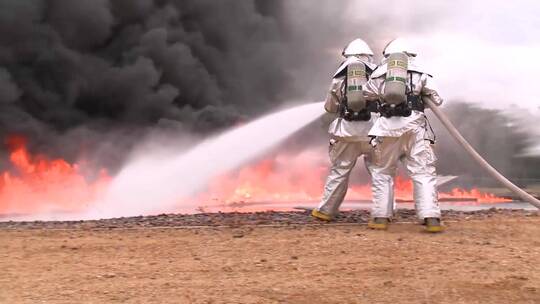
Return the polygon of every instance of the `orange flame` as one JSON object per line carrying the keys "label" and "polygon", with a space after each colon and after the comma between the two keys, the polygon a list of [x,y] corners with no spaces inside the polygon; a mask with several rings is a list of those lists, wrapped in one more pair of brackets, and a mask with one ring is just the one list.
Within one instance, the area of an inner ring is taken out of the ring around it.
{"label": "orange flame", "polygon": [[[0,214],[28,214],[48,212],[75,212],[84,210],[90,203],[97,200],[105,191],[111,179],[106,169],[101,169],[96,179],[88,180],[84,175],[86,164],[82,162],[72,164],[62,159],[50,159],[41,154],[31,155],[26,147],[26,139],[19,136],[11,136],[7,141],[10,152],[9,159],[13,169],[0,173]],[[292,203],[320,201],[328,169],[328,161],[321,151],[307,151],[295,156],[283,154],[273,158],[263,160],[255,164],[217,178],[211,182],[206,192],[193,199],[198,203],[210,203],[210,208],[219,207],[215,210],[227,210],[226,206],[245,203],[283,203],[292,208]],[[473,199],[479,202],[498,202],[510,201],[475,189],[469,191],[457,188],[448,193],[439,193],[439,198],[454,199]],[[352,182],[345,200],[356,201],[371,200],[371,189],[368,183]],[[395,192],[397,201],[412,201],[412,192],[413,186],[410,180],[398,177],[395,183]],[[242,210],[258,211],[262,208],[253,207]],[[358,168],[352,175],[364,169]]]}
{"label": "orange flame", "polygon": [[251,202],[282,202],[311,201],[319,198],[325,181],[320,177],[326,174],[327,167],[319,162],[315,154],[307,152],[295,157],[280,155],[273,159],[266,159],[254,165],[244,167],[236,172],[219,177],[212,181],[207,191],[198,197],[196,201],[207,201],[211,200],[226,203]]}
{"label": "orange flame", "polygon": [[[235,173],[227,174],[215,179],[204,194],[198,197],[198,201],[213,201],[230,204],[257,202],[296,202],[319,201],[322,195],[325,180],[328,169],[327,161],[320,158],[320,153],[305,152],[295,157],[288,157],[281,155],[274,159],[266,159],[254,165],[245,167]],[[456,201],[460,200],[491,203],[512,201],[509,199],[501,198],[489,193],[484,193],[477,189],[467,190],[456,188],[449,192],[439,192],[439,199]],[[413,202],[413,184],[411,180],[398,176],[395,180],[395,197],[398,202]],[[352,201],[368,201],[372,200],[371,187],[368,183],[360,184],[351,183],[345,200]],[[362,168],[357,168],[353,173],[353,175],[357,172]]]}
{"label": "orange flame", "polygon": [[26,148],[26,139],[19,136],[11,136],[7,141],[10,152],[10,161],[13,167],[13,171],[5,171],[1,173],[0,186],[0,213],[18,213],[22,214],[39,212],[56,211],[69,212],[80,211],[96,198],[98,194],[102,192],[110,179],[109,175],[105,169],[100,170],[98,178],[93,181],[88,181],[82,173],[84,164],[71,164],[62,159],[49,160],[45,155],[31,155]]}
{"label": "orange flame", "polygon": [[[463,200],[474,201],[482,203],[493,203],[506,202],[513,201],[510,199],[502,198],[490,193],[486,193],[479,190],[475,188],[468,190],[458,188],[454,188],[449,192],[439,192],[438,194],[439,200],[457,200],[455,201]],[[413,184],[412,180],[403,178],[398,176],[395,181],[395,195],[397,200],[406,201],[413,201]]]}

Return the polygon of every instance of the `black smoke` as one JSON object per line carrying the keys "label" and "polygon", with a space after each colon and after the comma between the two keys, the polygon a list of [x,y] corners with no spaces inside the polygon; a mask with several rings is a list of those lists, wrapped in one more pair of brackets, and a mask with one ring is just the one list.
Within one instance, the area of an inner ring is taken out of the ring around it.
{"label": "black smoke", "polygon": [[[422,14],[409,12],[411,22],[393,23],[370,14],[368,6],[354,18],[350,19],[351,0],[338,5],[333,1],[279,0],[0,0],[0,140],[14,133],[28,137],[31,150],[74,161],[81,156],[108,168],[118,168],[130,150],[148,134],[163,133],[173,138],[188,134],[206,135],[270,111],[291,99],[323,100],[334,70],[340,62],[340,48],[353,39],[360,37],[366,40],[378,54],[388,40],[403,33],[429,30],[436,20],[416,22],[437,12],[437,7],[426,7]],[[512,122],[503,113],[478,108],[462,103],[454,105],[450,102],[447,110],[465,136],[502,171],[513,176],[535,176],[523,158],[516,157],[531,137],[509,126]],[[440,126],[435,126],[439,134],[440,172],[459,175],[469,172],[483,176],[481,170],[468,160]],[[325,130],[314,123],[311,133],[292,139],[289,146],[305,148],[308,141],[324,144]],[[7,164],[6,148],[0,148],[0,168]]]}
{"label": "black smoke", "polygon": [[28,137],[33,149],[54,156],[77,158],[83,149],[90,154],[103,149],[110,152],[108,165],[113,166],[144,133],[159,127],[175,132],[205,133],[232,125],[245,118],[267,111],[295,94],[290,75],[286,68],[290,62],[282,33],[283,28],[276,18],[282,10],[280,1],[232,0],[69,0],[0,0],[0,139],[13,134],[20,134]]}

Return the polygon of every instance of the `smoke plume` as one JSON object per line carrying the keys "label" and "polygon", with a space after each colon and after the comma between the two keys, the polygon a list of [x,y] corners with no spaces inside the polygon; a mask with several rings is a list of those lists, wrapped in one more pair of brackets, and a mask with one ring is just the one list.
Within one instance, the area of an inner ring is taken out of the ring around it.
{"label": "smoke plume", "polygon": [[[78,156],[82,149],[92,153],[102,149],[108,150],[110,165],[114,165],[142,134],[157,128],[167,129],[175,132],[204,133],[232,125],[245,118],[265,112],[293,95],[294,90],[286,67],[288,63],[280,27],[275,18],[280,10],[279,2],[270,5],[268,1],[154,0],[75,0],[71,1],[49,0],[33,0],[29,1],[1,0],[0,8],[0,134],[3,138],[14,133],[25,135],[38,151],[71,159]],[[114,149],[106,148],[110,140],[116,144]]]}
{"label": "smoke plume", "polygon": [[[306,0],[74,0],[0,0],[0,139],[16,133],[28,137],[31,150],[70,160],[83,156],[97,165],[113,169],[120,167],[129,151],[145,137],[163,133],[169,138],[181,137],[187,134],[206,134],[237,124],[271,110],[292,99],[318,101],[324,97],[332,74],[339,63],[341,47],[354,38],[362,37],[370,44],[378,56],[383,46],[389,39],[405,33],[422,33],[451,21],[440,14],[440,4],[421,3],[421,8],[395,2],[394,9],[381,9],[378,1],[364,1],[360,13],[358,1],[317,1],[317,6]],[[491,160],[508,172],[516,170],[513,156],[524,148],[525,135],[506,132],[509,122],[497,113],[464,105],[448,108],[461,130],[488,155]],[[455,147],[441,138],[441,171],[458,174],[471,168],[466,160],[461,167],[445,166],[446,162],[455,165]],[[311,126],[315,131],[290,142],[301,148],[311,138],[324,138],[324,130],[318,126]],[[0,167],[7,166],[5,150],[0,149]],[[474,115],[482,116],[491,125],[479,124]]]}

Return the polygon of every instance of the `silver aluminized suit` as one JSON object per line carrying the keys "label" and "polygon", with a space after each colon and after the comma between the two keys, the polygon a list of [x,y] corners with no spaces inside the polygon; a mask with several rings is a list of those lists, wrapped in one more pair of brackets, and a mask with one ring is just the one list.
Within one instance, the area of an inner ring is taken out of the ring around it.
{"label": "silver aluminized suit", "polygon": [[[375,137],[372,143],[374,147],[373,158],[371,169],[372,179],[373,205],[371,216],[389,218],[393,215],[394,203],[393,183],[398,161],[403,161],[408,174],[413,181],[414,189],[414,199],[418,217],[422,220],[429,217],[440,218],[441,213],[438,203],[436,186],[437,180],[435,164],[436,160],[432,145],[435,138],[424,112],[413,110],[409,117],[380,117],[374,124],[368,135]],[[414,62],[410,59],[407,84],[409,93],[418,96],[430,96],[436,104],[441,104],[442,100],[434,87],[432,77],[415,66]],[[372,100],[382,98],[385,86],[386,64],[383,63],[374,73],[366,85],[365,92],[367,98]]]}
{"label": "silver aluminized suit", "polygon": [[[372,148],[369,142],[368,132],[377,118],[373,114],[370,121],[348,121],[343,118],[338,117],[330,124],[329,131],[330,136],[329,155],[331,163],[331,168],[324,189],[323,197],[317,210],[330,216],[335,216],[338,212],[340,206],[344,199],[348,189],[349,177],[360,156],[365,155],[364,160],[367,166],[370,161]],[[366,59],[368,58],[349,57],[338,70],[334,76],[325,104],[325,111],[332,113],[337,113],[340,105],[344,97],[344,88],[345,76],[338,76],[341,70],[345,68],[351,61],[360,60],[372,70],[376,67]]]}

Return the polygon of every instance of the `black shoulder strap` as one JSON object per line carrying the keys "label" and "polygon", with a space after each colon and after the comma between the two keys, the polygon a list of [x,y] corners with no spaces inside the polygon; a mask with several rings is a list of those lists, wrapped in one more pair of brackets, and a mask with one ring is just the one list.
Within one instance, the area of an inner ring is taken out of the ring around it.
{"label": "black shoulder strap", "polygon": [[413,76],[412,72],[408,71],[407,73],[409,80],[409,86],[407,86],[406,94],[409,95],[413,95],[414,90],[413,88],[413,84],[412,80]]}

